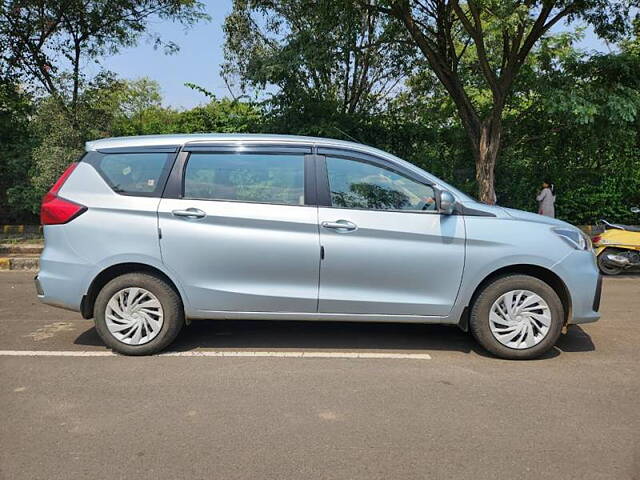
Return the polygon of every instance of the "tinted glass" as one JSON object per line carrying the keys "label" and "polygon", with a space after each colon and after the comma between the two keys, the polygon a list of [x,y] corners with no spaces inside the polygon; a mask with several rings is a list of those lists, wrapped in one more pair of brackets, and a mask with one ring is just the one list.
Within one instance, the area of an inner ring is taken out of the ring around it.
{"label": "tinted glass", "polygon": [[382,210],[436,211],[435,193],[432,187],[414,181],[393,171],[362,162],[338,158],[327,157],[326,161],[331,195],[332,207],[359,208]]}
{"label": "tinted glass", "polygon": [[240,201],[295,205],[304,205],[304,155],[231,154],[208,154],[194,153],[190,155],[186,168],[184,180],[184,198]]}
{"label": "tinted glass", "polygon": [[117,154],[104,154],[92,157],[90,163],[94,165],[114,190],[119,193],[146,195],[151,196],[160,194],[167,172],[169,160],[174,154],[160,153],[121,153]]}

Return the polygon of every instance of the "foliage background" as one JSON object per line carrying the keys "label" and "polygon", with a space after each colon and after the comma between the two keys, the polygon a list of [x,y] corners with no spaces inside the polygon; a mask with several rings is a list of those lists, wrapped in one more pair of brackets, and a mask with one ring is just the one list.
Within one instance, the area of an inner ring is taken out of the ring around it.
{"label": "foliage background", "polygon": [[[395,78],[403,71],[402,86],[391,93],[343,91],[329,75],[318,88],[308,88],[310,80],[295,69],[336,72],[335,57],[315,46],[307,58],[288,47],[274,59],[259,57],[261,64],[245,66],[245,72],[234,71],[245,84],[252,84],[252,95],[233,99],[211,97],[208,104],[185,110],[164,107],[158,84],[151,79],[124,80],[105,70],[92,79],[81,79],[73,117],[64,106],[64,95],[53,96],[27,87],[20,78],[0,75],[0,223],[36,222],[40,199],[66,166],[81,155],[86,141],[110,136],[210,132],[255,132],[312,135],[354,140],[386,150],[410,161],[473,195],[476,190],[473,156],[451,100],[430,71],[408,52],[393,51],[387,63],[373,64],[374,71]],[[497,165],[496,184],[498,204],[536,212],[535,196],[544,177],[553,179],[557,189],[557,216],[574,224],[592,224],[602,217],[617,222],[640,223],[629,207],[640,203],[640,48],[637,33],[618,44],[609,54],[581,52],[574,47],[580,31],[546,37],[529,59],[510,98],[504,118],[504,141]],[[382,25],[378,39],[384,40],[389,25]],[[337,37],[327,44],[331,48],[342,48]],[[478,102],[486,92],[478,88]]]}

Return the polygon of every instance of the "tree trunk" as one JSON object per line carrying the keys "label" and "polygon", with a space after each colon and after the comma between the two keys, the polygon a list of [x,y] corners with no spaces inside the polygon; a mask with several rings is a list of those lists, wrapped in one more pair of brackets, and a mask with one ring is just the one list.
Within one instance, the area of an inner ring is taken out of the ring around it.
{"label": "tree trunk", "polygon": [[76,129],[78,126],[78,102],[80,82],[80,67],[81,47],[81,43],[77,38],[74,43],[73,73],[73,87],[71,103],[71,117],[72,124]]}
{"label": "tree trunk", "polygon": [[[450,95],[456,106],[459,117],[471,143],[476,165],[476,177],[480,201],[491,205],[496,203],[494,186],[495,166],[500,144],[502,124],[501,119],[507,93],[510,87],[511,81],[499,84],[492,74],[487,73],[487,79],[492,88],[494,104],[492,110],[487,118],[480,120],[478,113],[462,84],[457,69],[459,58],[451,59],[437,48],[442,38],[430,40],[423,30],[424,24],[417,23],[413,17],[411,4],[406,0],[392,2],[391,9],[383,9],[382,11],[400,20],[424,55],[435,74]],[[451,51],[455,52],[455,45],[451,42]]]}
{"label": "tree trunk", "polygon": [[495,167],[501,141],[501,112],[493,114],[482,122],[478,137],[473,143],[474,156],[476,167],[476,179],[478,186],[479,201],[491,205],[496,204],[496,196],[494,187],[495,183]]}

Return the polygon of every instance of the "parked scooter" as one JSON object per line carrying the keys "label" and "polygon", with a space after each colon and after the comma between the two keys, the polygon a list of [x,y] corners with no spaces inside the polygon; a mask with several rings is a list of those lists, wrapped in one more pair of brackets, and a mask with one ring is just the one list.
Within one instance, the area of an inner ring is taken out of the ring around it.
{"label": "parked scooter", "polygon": [[[634,268],[640,268],[640,227],[625,225],[614,224],[610,223],[605,220],[599,220],[605,229],[603,233],[594,236],[592,240],[597,257],[599,269],[603,274],[610,275],[615,275],[627,270]],[[634,207],[630,209],[634,213],[640,213],[640,208]]]}

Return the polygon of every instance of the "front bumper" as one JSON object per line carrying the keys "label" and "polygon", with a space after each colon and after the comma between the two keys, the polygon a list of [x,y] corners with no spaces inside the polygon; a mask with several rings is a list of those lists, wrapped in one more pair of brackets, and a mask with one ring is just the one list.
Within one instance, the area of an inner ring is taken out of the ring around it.
{"label": "front bumper", "polygon": [[561,277],[568,289],[571,299],[571,310],[568,320],[568,324],[577,324],[594,322],[600,319],[599,309],[602,284],[602,280],[597,265],[595,256],[592,251],[575,250],[554,266],[554,270]]}
{"label": "front bumper", "polygon": [[595,312],[599,312],[602,290],[602,275],[599,275],[598,278],[594,300],[593,305],[593,309]]}

